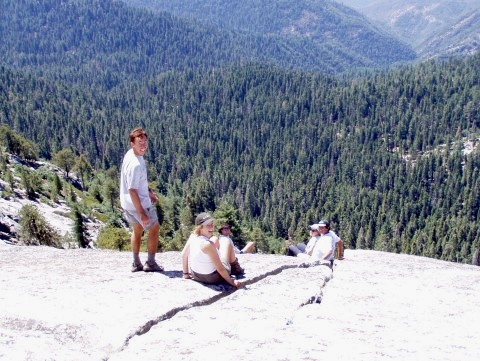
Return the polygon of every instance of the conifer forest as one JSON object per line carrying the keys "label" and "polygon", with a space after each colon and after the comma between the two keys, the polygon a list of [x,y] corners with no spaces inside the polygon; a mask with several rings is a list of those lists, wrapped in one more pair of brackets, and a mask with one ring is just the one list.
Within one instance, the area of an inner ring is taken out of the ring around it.
{"label": "conifer forest", "polygon": [[[73,157],[77,163],[70,165],[82,177],[78,189],[83,212],[100,212],[111,229],[124,227],[117,197],[120,164],[128,146],[128,132],[139,125],[149,133],[149,148],[146,157],[151,184],[161,197],[157,207],[161,229],[161,250],[181,250],[197,213],[207,211],[232,223],[236,242],[256,241],[258,250],[267,253],[283,253],[287,244],[303,242],[308,238],[307,226],[326,217],[349,248],[377,250],[425,256],[450,261],[471,263],[472,256],[480,247],[480,80],[480,53],[471,56],[346,71],[344,62],[337,71],[323,71],[314,67],[283,66],[287,61],[260,61],[256,58],[234,59],[233,54],[262,46],[262,38],[245,43],[246,39],[225,31],[216,37],[195,22],[180,23],[174,17],[131,8],[116,2],[79,1],[90,9],[81,20],[85,27],[74,26],[63,29],[72,19],[57,20],[50,8],[73,5],[77,2],[49,0],[44,2],[7,0],[4,5],[14,17],[1,19],[0,92],[0,141],[4,149],[27,158],[61,162],[61,156]],[[106,26],[94,32],[87,26],[107,8],[132,32],[113,33],[108,30],[108,18],[94,22]],[[135,30],[138,23],[175,33],[176,37],[158,43],[136,37],[143,34]],[[175,55],[174,45],[190,43]],[[42,3],[45,17],[34,17]],[[157,45],[169,54],[169,58],[161,57]],[[46,36],[49,21],[53,34]]]}

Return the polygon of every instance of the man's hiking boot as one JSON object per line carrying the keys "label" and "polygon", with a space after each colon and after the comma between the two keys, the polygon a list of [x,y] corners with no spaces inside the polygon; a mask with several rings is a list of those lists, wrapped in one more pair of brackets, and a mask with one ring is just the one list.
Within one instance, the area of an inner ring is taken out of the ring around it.
{"label": "man's hiking boot", "polygon": [[146,261],[143,267],[143,271],[148,272],[163,272],[164,270],[163,266],[158,265],[155,261],[151,264],[147,262]]}
{"label": "man's hiking boot", "polygon": [[245,271],[240,265],[238,261],[238,258],[236,258],[234,262],[230,264],[231,266],[231,274],[234,275],[242,275],[246,272]]}
{"label": "man's hiking boot", "polygon": [[132,265],[132,269],[131,270],[132,272],[136,272],[143,271],[144,269],[143,265],[141,264],[136,264],[135,261]]}

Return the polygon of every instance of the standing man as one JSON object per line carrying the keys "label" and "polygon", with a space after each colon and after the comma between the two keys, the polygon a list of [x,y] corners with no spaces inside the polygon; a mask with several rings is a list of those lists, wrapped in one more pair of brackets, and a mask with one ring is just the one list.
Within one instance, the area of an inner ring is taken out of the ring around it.
{"label": "standing man", "polygon": [[[147,170],[143,156],[146,152],[148,148],[148,137],[145,131],[141,128],[136,128],[131,131],[129,137],[131,149],[125,155],[122,163],[120,185],[120,201],[126,218],[133,229],[131,240],[131,245],[133,253],[133,259],[132,272],[144,271],[147,272],[162,272],[163,268],[155,262],[155,255],[157,251],[159,234],[159,225],[155,207],[152,205],[159,199],[148,186],[147,175]],[[143,266],[139,256],[141,242],[141,238],[144,231],[148,231],[147,245],[148,259]]]}

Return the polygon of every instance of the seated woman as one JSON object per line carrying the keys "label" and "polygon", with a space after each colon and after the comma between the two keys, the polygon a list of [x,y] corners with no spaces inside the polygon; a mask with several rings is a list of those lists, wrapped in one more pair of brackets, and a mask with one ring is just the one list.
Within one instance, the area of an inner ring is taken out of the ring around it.
{"label": "seated woman", "polygon": [[231,264],[236,262],[236,257],[233,247],[227,247],[224,252],[220,252],[215,245],[210,239],[214,231],[213,218],[207,213],[200,213],[195,220],[195,228],[184,247],[182,254],[183,278],[188,279],[192,278],[197,281],[210,284],[219,283],[224,281],[236,288],[240,288],[244,285],[240,281],[234,280],[230,277],[231,271]]}

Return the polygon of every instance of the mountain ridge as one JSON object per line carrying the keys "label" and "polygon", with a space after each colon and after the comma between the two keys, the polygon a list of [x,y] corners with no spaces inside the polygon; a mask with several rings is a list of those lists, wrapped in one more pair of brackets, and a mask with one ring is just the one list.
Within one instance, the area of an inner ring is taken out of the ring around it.
{"label": "mountain ridge", "polygon": [[[75,73],[79,69],[91,73],[90,78],[104,77],[114,84],[122,79],[134,79],[170,70],[183,70],[189,68],[212,68],[251,62],[274,64],[287,68],[323,71],[331,73],[345,71],[353,67],[365,67],[386,66],[397,62],[413,60],[414,52],[406,46],[372,30],[355,32],[356,40],[347,45],[336,39],[329,39],[333,33],[322,36],[321,41],[312,41],[309,36],[295,36],[278,33],[263,34],[226,29],[189,19],[181,18],[166,12],[154,12],[127,6],[124,2],[91,0],[74,1],[48,0],[41,2],[26,0],[19,3],[12,0],[5,0],[2,11],[11,15],[0,19],[0,35],[4,39],[0,45],[0,60],[5,64],[37,71],[54,69],[58,73]],[[359,30],[363,25],[360,20],[355,20]],[[372,37],[382,43],[378,46]],[[355,49],[359,42],[361,50]],[[302,16],[298,21],[302,24]]]}
{"label": "mountain ridge", "polygon": [[[439,1],[415,0],[367,0],[363,1],[351,0],[339,0],[337,1],[356,9],[385,28],[389,28],[391,33],[395,34],[411,45],[418,54],[420,60],[435,58],[443,58],[455,56],[466,56],[480,49],[480,24],[477,19],[480,8],[480,3],[475,0],[455,0]],[[465,22],[471,17],[475,18],[469,22]],[[454,28],[457,33],[452,35]]]}
{"label": "mountain ridge", "polygon": [[[405,48],[404,44],[378,29],[360,14],[353,9],[345,7],[332,1],[293,1],[287,0],[268,2],[254,0],[238,1],[213,0],[184,2],[175,0],[171,1],[157,0],[121,0],[130,5],[145,8],[155,11],[167,11],[177,16],[196,20],[211,24],[216,24],[222,28],[238,31],[264,35],[274,35],[278,36],[295,35],[314,42],[307,43],[314,47],[318,44],[326,44],[337,48],[337,50],[347,54],[349,49],[376,64],[398,62],[412,60],[414,54]],[[388,52],[382,47],[390,47]]]}
{"label": "mountain ridge", "polygon": [[440,58],[446,58],[460,54],[467,55],[472,55],[480,49],[480,10],[477,10],[472,13],[467,15],[463,18],[459,19],[458,22],[452,25],[442,33],[431,38],[418,45],[418,53],[422,58],[429,59],[437,57]]}

